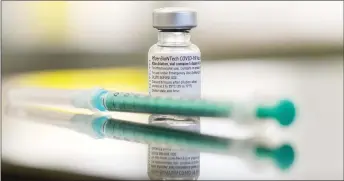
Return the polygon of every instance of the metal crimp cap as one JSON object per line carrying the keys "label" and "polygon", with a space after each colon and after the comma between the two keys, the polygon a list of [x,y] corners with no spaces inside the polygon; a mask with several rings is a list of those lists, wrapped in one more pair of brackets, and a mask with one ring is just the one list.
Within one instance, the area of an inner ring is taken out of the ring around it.
{"label": "metal crimp cap", "polygon": [[167,7],[165,8],[155,9],[153,12],[153,27],[157,29],[163,30],[174,29],[191,29],[197,26],[197,12],[194,10],[188,8],[174,7]]}

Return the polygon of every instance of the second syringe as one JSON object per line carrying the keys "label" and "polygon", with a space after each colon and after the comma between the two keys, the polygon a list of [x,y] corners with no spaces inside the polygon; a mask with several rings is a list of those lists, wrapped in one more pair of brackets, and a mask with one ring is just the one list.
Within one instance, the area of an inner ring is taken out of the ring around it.
{"label": "second syringe", "polygon": [[19,106],[11,106],[7,116],[21,116],[27,119],[54,125],[70,129],[89,135],[95,138],[114,138],[134,142],[155,145],[161,147],[167,147],[213,153],[224,154],[239,157],[249,162],[262,163],[271,163],[281,170],[289,169],[293,164],[295,157],[295,153],[293,148],[289,143],[278,145],[269,143],[269,138],[262,136],[253,136],[243,139],[229,138],[204,134],[159,126],[115,119],[105,115],[99,115],[88,112],[82,112],[74,110],[34,104],[26,104]]}

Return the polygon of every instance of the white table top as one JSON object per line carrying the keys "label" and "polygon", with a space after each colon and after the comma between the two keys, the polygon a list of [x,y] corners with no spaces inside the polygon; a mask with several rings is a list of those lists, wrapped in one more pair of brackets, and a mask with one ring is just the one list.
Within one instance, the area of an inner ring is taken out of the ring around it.
{"label": "white table top", "polygon": [[[297,146],[298,156],[297,161],[289,174],[279,174],[271,172],[255,173],[250,172],[242,162],[233,157],[201,153],[201,163],[200,180],[207,179],[235,179],[242,178],[281,179],[285,178],[294,179],[343,179],[343,64],[342,57],[336,58],[324,58],[317,60],[291,60],[287,61],[257,60],[228,61],[203,63],[202,81],[203,85],[202,90],[204,96],[219,96],[223,97],[242,96],[255,92],[260,92],[267,94],[281,95],[290,97],[297,103],[299,110],[299,115],[294,125],[286,130],[289,136]],[[3,159],[23,165],[46,168],[51,168],[111,178],[140,179],[148,179],[147,172],[147,145],[110,139],[95,140],[87,136],[65,129],[52,126],[4,116],[2,124],[2,155]],[[207,133],[224,132],[228,131],[221,126],[212,125],[203,118],[200,130]],[[124,118],[135,120],[147,120],[147,116],[143,115],[121,114]]]}

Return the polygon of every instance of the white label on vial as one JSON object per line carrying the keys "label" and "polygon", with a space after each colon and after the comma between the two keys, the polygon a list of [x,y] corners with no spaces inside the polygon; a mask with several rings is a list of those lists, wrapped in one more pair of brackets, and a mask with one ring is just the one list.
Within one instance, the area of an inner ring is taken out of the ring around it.
{"label": "white label on vial", "polygon": [[[160,53],[148,54],[149,87],[149,94],[153,96],[187,97],[188,98],[199,98],[201,95],[201,60],[200,53],[184,54],[166,54]],[[200,166],[200,152],[186,151],[184,150],[167,148],[150,145],[149,148],[149,157],[148,170],[149,174],[158,178],[196,178],[199,176]],[[180,129],[184,129],[199,132],[200,130],[199,119],[197,124],[191,124],[184,126],[176,126]],[[170,127],[174,125],[168,124],[164,125],[164,122],[159,123],[153,120],[152,124]],[[200,118],[192,118],[196,120]]]}
{"label": "white label on vial", "polygon": [[200,53],[188,54],[155,54],[157,53],[148,55],[148,62],[149,84],[149,94],[153,96],[162,96],[193,97],[197,98],[201,96],[201,60]]}

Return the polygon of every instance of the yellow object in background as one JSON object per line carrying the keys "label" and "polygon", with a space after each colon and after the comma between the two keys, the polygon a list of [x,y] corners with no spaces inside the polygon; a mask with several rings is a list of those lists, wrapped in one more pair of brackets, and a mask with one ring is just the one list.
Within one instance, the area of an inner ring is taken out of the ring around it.
{"label": "yellow object in background", "polygon": [[44,88],[67,89],[82,89],[98,87],[105,88],[111,90],[125,91],[146,92],[148,88],[147,70],[142,68],[109,68],[105,69],[85,69],[63,70],[36,72],[22,75],[18,80],[18,83],[22,86],[39,87]]}
{"label": "yellow object in background", "polygon": [[[146,92],[148,87],[147,84],[147,72],[145,69],[135,68],[110,68],[108,69],[84,69],[66,70],[44,71],[25,74],[16,79],[21,86],[29,86],[45,88],[68,89],[79,89],[99,87],[109,89],[109,90],[114,89],[122,91],[131,91]],[[63,43],[68,40],[69,22],[68,15],[69,1],[37,1],[35,2],[30,2],[30,12],[34,17],[32,25],[39,33],[41,40],[48,44],[55,45],[53,46],[60,45],[64,46]]]}

